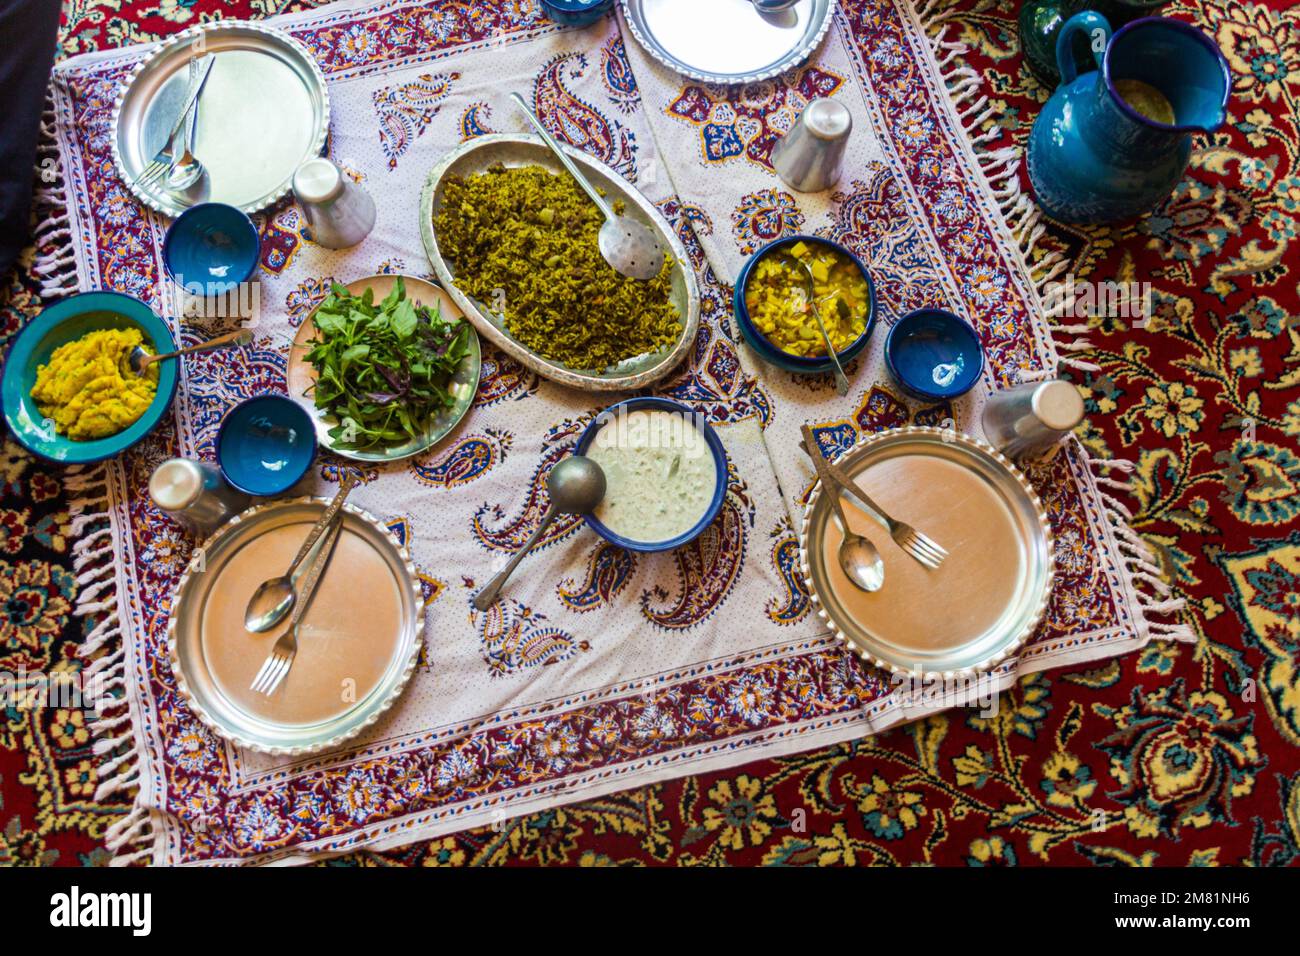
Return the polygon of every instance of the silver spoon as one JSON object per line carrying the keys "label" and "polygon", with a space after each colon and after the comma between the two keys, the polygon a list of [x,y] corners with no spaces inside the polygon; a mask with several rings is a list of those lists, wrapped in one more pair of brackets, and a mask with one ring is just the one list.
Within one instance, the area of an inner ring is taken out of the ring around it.
{"label": "silver spoon", "polygon": [[194,184],[202,175],[204,171],[203,164],[194,156],[193,151],[200,95],[215,62],[213,56],[207,56],[201,64],[195,60],[190,61],[191,70],[202,71],[197,90],[187,113],[182,153],[169,170],[166,181],[167,188],[174,191],[184,191]]}
{"label": "silver spoon", "polygon": [[775,255],[780,261],[793,264],[793,268],[804,280],[806,298],[823,340],[827,353],[833,364],[837,395],[842,396],[848,395],[849,383],[838,356],[832,344],[816,303],[815,294],[815,280],[807,263],[784,251],[777,251]]}
{"label": "silver spoon", "polygon": [[345,475],[335,496],[305,540],[289,568],[284,575],[264,581],[253,594],[246,608],[245,628],[252,633],[262,633],[276,626],[289,612],[297,600],[296,585],[303,562],[340,510],[347,496],[357,483],[357,476],[350,472]]}
{"label": "silver spoon", "polygon": [[606,483],[604,472],[596,462],[584,456],[570,455],[552,467],[547,476],[547,488],[550,499],[550,505],[539,526],[510,560],[473,599],[473,606],[481,611],[487,610],[496,600],[501,588],[524,556],[558,514],[587,514],[597,507],[605,495]]}
{"label": "silver spoon", "polygon": [[884,581],[884,567],[880,554],[872,542],[863,536],[854,532],[849,524],[841,502],[841,488],[829,471],[810,428],[805,424],[801,429],[805,439],[800,445],[812,460],[824,492],[830,498],[844,532],[837,556],[842,570],[857,587],[868,592],[879,590]]}
{"label": "silver spoon", "polygon": [[166,353],[156,354],[149,353],[139,345],[135,346],[128,355],[127,361],[129,369],[137,376],[143,375],[150,364],[187,354],[191,354],[236,345],[245,345],[252,339],[252,329],[242,328],[202,343]]}
{"label": "silver spoon", "polygon": [[665,255],[653,230],[628,216],[617,216],[608,203],[579,170],[517,92],[510,95],[542,139],[599,209],[605,220],[598,233],[598,246],[602,256],[611,267],[624,276],[644,281],[655,278],[662,269]]}

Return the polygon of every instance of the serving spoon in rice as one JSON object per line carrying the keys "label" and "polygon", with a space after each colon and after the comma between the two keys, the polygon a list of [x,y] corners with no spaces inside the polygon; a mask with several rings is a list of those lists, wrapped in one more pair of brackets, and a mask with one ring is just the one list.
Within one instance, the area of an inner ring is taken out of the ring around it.
{"label": "serving spoon in rice", "polygon": [[598,245],[601,255],[610,266],[622,275],[642,281],[649,281],[661,273],[664,260],[664,253],[653,230],[628,216],[617,216],[606,200],[591,184],[527,105],[519,93],[513,91],[510,95],[544,142],[602,213],[604,221],[598,233]]}

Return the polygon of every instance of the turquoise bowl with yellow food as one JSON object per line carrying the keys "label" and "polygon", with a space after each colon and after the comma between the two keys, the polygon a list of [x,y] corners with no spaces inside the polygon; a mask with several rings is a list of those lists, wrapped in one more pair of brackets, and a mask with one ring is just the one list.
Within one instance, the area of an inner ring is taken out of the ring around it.
{"label": "turquoise bowl with yellow food", "polygon": [[18,333],[11,344],[0,379],[0,392],[6,424],[18,443],[34,454],[60,464],[80,464],[107,459],[135,445],[157,425],[173,402],[178,380],[176,360],[152,363],[158,377],[153,396],[138,418],[119,430],[101,437],[74,439],[60,432],[59,427],[41,411],[32,395],[40,366],[48,365],[56,348],[81,340],[90,333],[105,330],[139,330],[144,348],[157,354],[176,350],[175,342],[165,322],[153,310],[136,298],[115,292],[99,291],[72,295],[47,308]]}
{"label": "turquoise bowl with yellow food", "polygon": [[[852,360],[866,348],[878,317],[874,285],[866,268],[852,252],[838,243],[817,236],[795,235],[776,240],[760,248],[745,264],[738,277],[733,297],[733,310],[741,333],[748,345],[764,360],[783,369],[800,374],[825,374],[834,368],[811,313],[797,319],[792,308],[783,307],[780,288],[772,288],[764,261],[775,262],[774,252],[781,251],[803,258],[801,246],[809,250],[813,258],[836,263],[825,281],[815,276],[814,292],[823,318],[839,326],[839,336],[833,328],[828,328],[837,339],[835,352],[842,364]],[[852,330],[840,316],[837,301],[842,298],[850,311]],[[819,355],[796,354],[799,347],[820,351]],[[765,322],[778,324],[775,330],[767,331],[761,327]],[[787,348],[786,341],[798,335],[798,344]],[[779,324],[783,321],[799,327],[798,331]],[[765,286],[768,302],[762,302]],[[750,306],[756,296],[758,308]]]}

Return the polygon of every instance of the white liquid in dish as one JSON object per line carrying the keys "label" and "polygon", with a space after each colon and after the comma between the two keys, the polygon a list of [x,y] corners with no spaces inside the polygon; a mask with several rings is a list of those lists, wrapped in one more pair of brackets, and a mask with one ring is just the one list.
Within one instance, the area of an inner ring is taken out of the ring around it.
{"label": "white liquid in dish", "polygon": [[648,543],[668,541],[692,529],[706,513],[716,491],[717,477],[713,455],[702,432],[686,416],[669,411],[644,409],[628,412],[611,418],[598,432],[585,454],[602,467],[606,477],[606,493],[594,516],[613,533],[633,541]]}

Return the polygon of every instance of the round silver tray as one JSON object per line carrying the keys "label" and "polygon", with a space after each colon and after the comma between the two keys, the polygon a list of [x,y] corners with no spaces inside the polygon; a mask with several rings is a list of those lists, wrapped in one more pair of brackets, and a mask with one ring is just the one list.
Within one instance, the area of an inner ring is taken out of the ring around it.
{"label": "round silver tray", "polygon": [[470,176],[499,163],[509,167],[539,165],[561,176],[569,175],[539,137],[528,134],[489,134],[470,140],[445,156],[429,173],[420,202],[421,231],[426,251],[441,285],[485,338],[499,349],[545,377],[570,387],[591,391],[624,391],[647,387],[671,373],[692,348],[699,326],[699,293],[684,245],[654,204],[607,166],[578,150],[565,146],[565,152],[582,168],[593,185],[603,190],[610,200],[623,199],[628,214],[653,228],[672,260],[671,267],[671,301],[681,319],[682,333],[673,346],[626,360],[602,372],[574,369],[535,353],[512,336],[500,316],[492,312],[488,306],[464,294],[455,284],[455,277],[440,251],[432,222],[441,209],[443,179],[450,175]]}
{"label": "round silver tray", "polygon": [[[179,693],[196,715],[217,736],[254,751],[277,755],[303,755],[334,749],[372,725],[394,704],[413,672],[421,647],[424,618],[421,593],[410,554],[376,518],[351,504],[344,504],[345,530],[362,536],[383,556],[398,584],[402,602],[401,632],[394,652],[379,683],[344,713],[325,721],[309,724],[278,724],[248,713],[222,692],[204,657],[200,620],[208,586],[224,563],[251,539],[283,524],[302,523],[305,532],[330,503],[326,498],[304,497],[258,505],[238,515],[202,544],[181,578],[173,596],[167,636],[170,661]],[[243,631],[230,636],[233,640],[250,639]],[[320,585],[328,580],[328,567]]]}
{"label": "round silver tray", "polygon": [[[442,410],[431,419],[425,433],[402,444],[368,449],[350,449],[335,440],[328,431],[339,423],[317,406],[307,391],[316,381],[316,370],[305,358],[310,349],[307,343],[315,335],[313,310],[300,327],[291,345],[286,370],[286,382],[289,396],[312,416],[320,446],[339,456],[358,461],[383,462],[400,460],[423,452],[449,434],[459,423],[471,407],[481,376],[481,349],[477,334],[471,325],[468,352],[451,378],[447,389],[455,401],[453,405]],[[463,317],[463,312],[442,288],[426,280],[402,275],[407,296],[413,302],[431,307],[439,305],[444,322]],[[344,285],[351,294],[362,295],[367,288],[372,289],[375,303],[389,295],[398,277],[391,274],[380,274],[352,281]]]}
{"label": "round silver tray", "polygon": [[[853,524],[876,544],[885,562],[884,586],[867,596],[841,582],[838,593],[851,594],[857,605],[857,618],[830,583],[843,573],[829,567],[823,545],[826,525],[834,521],[831,504],[818,482],[806,506],[800,532],[800,567],[818,614],[834,632],[867,661],[899,674],[969,675],[991,669],[1016,651],[1033,633],[1044,616],[1054,580],[1053,535],[1041,502],[1025,477],[1003,456],[981,440],[946,429],[915,426],[884,431],[865,438],[835,461],[899,520],[907,522],[937,541],[950,553],[938,570],[927,570],[896,546],[885,529],[850,495],[841,496]],[[926,456],[925,468],[952,473],[953,466],[970,471],[974,481],[925,483],[917,465],[910,477],[903,474],[905,456]]]}
{"label": "round silver tray", "polygon": [[[305,159],[322,153],[328,130],[330,107],[324,76],[306,48],[285,32],[254,22],[225,21],[184,30],[162,43],[128,75],[115,104],[112,146],[116,171],[134,195],[149,208],[171,217],[200,202],[224,202],[251,214],[267,208],[289,193],[294,172]],[[142,188],[133,181],[163,145],[185,96],[189,59],[200,52],[216,56],[199,101],[194,152],[208,172],[187,192],[166,190],[160,177]]]}
{"label": "round silver tray", "polygon": [[624,17],[638,43],[663,65],[688,77],[710,83],[740,84],[769,79],[805,61],[820,43],[829,28],[835,0],[802,0],[785,12],[762,14],[747,0],[622,0]]}

